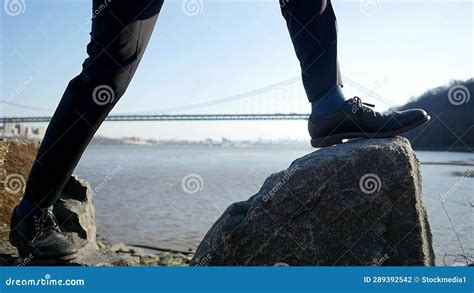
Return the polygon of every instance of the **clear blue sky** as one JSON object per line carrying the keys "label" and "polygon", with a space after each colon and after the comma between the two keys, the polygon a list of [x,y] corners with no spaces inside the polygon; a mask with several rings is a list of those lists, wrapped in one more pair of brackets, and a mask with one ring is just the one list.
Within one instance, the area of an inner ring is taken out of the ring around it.
{"label": "clear blue sky", "polygon": [[[182,1],[172,0],[165,3],[153,36],[141,65],[128,91],[112,113],[148,112],[152,110],[203,102],[256,89],[298,76],[300,71],[277,0],[257,1],[217,1],[203,0],[202,12],[194,16],[183,14]],[[446,84],[453,79],[466,79],[474,76],[473,45],[473,1],[386,1],[364,0],[360,1],[333,1],[339,24],[339,42],[340,62],[343,75],[390,100],[389,104],[367,97],[367,101],[376,103],[379,110],[385,110],[388,106],[401,104],[430,88]],[[45,109],[47,111],[27,110],[2,104],[2,115],[50,115],[59,100],[68,81],[79,73],[89,38],[91,0],[24,0],[24,12],[16,16],[7,15],[4,8],[1,15],[1,99]],[[303,138],[307,136],[305,122],[173,122],[169,123],[106,123],[100,130],[101,134],[111,136],[127,136],[134,135],[159,138],[189,138],[196,139],[225,136],[233,138]],[[284,99],[255,98],[253,103],[248,102],[232,106],[239,111],[263,111],[265,105],[273,111],[310,111],[300,83],[283,90]],[[354,88],[345,86],[347,94],[365,96]],[[229,109],[214,107],[202,111],[211,112],[224,112]],[[375,11],[364,10],[364,4],[374,4]]]}

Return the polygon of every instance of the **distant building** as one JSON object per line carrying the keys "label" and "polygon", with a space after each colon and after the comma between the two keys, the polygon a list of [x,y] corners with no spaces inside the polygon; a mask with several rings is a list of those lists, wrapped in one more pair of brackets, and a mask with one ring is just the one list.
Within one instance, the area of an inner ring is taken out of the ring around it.
{"label": "distant building", "polygon": [[5,135],[8,136],[14,136],[18,135],[16,125],[13,123],[7,123],[4,125]]}
{"label": "distant building", "polygon": [[44,137],[46,131],[46,127],[38,127],[40,128],[36,128],[34,131],[34,132],[37,136]]}
{"label": "distant building", "polygon": [[4,136],[7,137],[18,137],[37,140],[43,138],[45,133],[46,129],[45,127],[35,127],[27,126],[22,124],[14,123],[6,123],[4,126]]}
{"label": "distant building", "polygon": [[123,139],[122,137],[122,142],[126,144],[150,144],[150,143],[143,139],[138,137],[124,137]]}

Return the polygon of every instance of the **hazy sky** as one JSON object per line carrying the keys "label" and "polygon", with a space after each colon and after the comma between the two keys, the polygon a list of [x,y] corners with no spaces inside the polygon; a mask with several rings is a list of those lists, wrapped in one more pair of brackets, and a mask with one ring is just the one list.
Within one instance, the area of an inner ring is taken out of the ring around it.
{"label": "hazy sky", "polygon": [[[190,17],[183,8],[183,1],[167,0],[164,6],[149,46],[131,86],[112,113],[151,113],[155,110],[204,102],[257,89],[299,76],[300,70],[277,0],[259,1],[217,1],[203,0],[198,14]],[[453,79],[466,79],[474,76],[473,45],[473,1],[365,1],[333,1],[339,24],[339,48],[341,69],[345,78],[358,83],[384,97],[384,102],[368,96],[366,101],[376,103],[379,110],[405,103],[410,97],[418,95],[430,88],[446,84]],[[2,104],[2,115],[15,116],[50,115],[57,104],[68,81],[80,72],[82,62],[86,57],[85,48],[89,40],[91,1],[81,0],[24,0],[23,10],[16,16],[7,15],[5,5],[1,15],[1,99],[46,110],[30,110]],[[180,122],[128,123],[106,122],[99,131],[102,135],[115,136],[139,135],[144,137],[194,139],[227,137],[234,138],[307,138],[305,122]],[[217,106],[200,110],[207,113],[242,112],[307,112],[310,108],[299,82],[268,93],[225,106]],[[348,84],[345,88],[348,95],[366,95]]]}

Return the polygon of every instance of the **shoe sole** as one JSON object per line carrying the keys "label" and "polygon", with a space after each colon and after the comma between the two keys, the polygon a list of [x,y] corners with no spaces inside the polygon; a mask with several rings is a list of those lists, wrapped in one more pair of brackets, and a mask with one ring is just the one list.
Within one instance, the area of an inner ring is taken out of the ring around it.
{"label": "shoe sole", "polygon": [[311,145],[316,148],[321,148],[343,143],[343,139],[366,138],[386,138],[403,133],[418,127],[430,121],[430,117],[431,116],[427,115],[416,122],[396,130],[386,132],[368,133],[360,132],[346,133],[311,139]]}
{"label": "shoe sole", "polygon": [[9,241],[12,246],[16,247],[19,253],[20,257],[16,260],[14,265],[27,266],[38,266],[53,265],[57,265],[64,264],[73,260],[77,258],[77,252],[68,255],[60,256],[52,258],[43,258],[32,256],[32,253],[25,253],[24,251],[20,251],[19,247],[16,242],[10,233]]}

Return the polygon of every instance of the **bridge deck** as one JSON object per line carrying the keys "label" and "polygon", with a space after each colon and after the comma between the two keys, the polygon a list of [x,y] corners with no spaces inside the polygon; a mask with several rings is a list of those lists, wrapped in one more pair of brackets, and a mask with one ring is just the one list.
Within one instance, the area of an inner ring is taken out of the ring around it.
{"label": "bridge deck", "polygon": [[[301,114],[291,113],[289,114],[193,114],[171,115],[111,115],[106,118],[106,121],[208,121],[231,120],[307,120],[310,114]],[[49,122],[52,117],[3,117],[1,119],[3,123],[30,123]]]}

